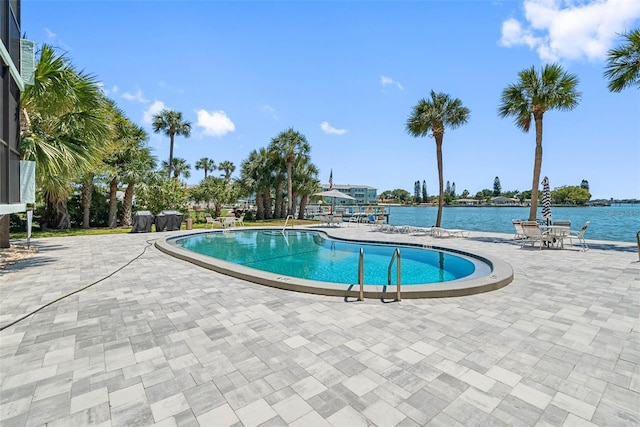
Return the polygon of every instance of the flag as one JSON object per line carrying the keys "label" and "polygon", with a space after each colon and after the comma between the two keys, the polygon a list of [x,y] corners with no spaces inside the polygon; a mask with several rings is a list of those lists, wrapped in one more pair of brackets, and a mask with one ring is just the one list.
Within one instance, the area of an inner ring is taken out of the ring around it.
{"label": "flag", "polygon": [[333,182],[332,171],[331,169],[329,180],[329,190],[332,190],[333,188]]}

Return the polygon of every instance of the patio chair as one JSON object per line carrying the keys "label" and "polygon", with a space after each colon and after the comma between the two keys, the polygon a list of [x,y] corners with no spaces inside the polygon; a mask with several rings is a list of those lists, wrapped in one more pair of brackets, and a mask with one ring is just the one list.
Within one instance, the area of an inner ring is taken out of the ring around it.
{"label": "patio chair", "polygon": [[543,232],[537,222],[533,221],[528,221],[520,223],[521,224],[525,238],[521,242],[521,248],[527,243],[531,243],[531,246],[534,247],[536,242],[540,242],[540,248],[541,250],[543,245],[549,245],[553,244],[553,236]]}
{"label": "patio chair", "polygon": [[513,219],[512,222],[514,226],[515,230],[514,240],[518,240],[525,239],[526,237],[523,230],[522,226],[522,222],[521,220]]}
{"label": "patio chair", "polygon": [[213,228],[213,225],[216,224],[222,224],[218,220],[213,218],[210,214],[206,214],[205,217],[206,222],[205,227],[206,228]]}
{"label": "patio chair", "polygon": [[241,226],[245,226],[244,222],[243,221],[245,217],[245,213],[242,213],[239,218],[236,219],[236,224],[240,225]]}
{"label": "patio chair", "polygon": [[573,245],[573,239],[576,239],[581,245],[583,251],[585,251],[589,248],[584,238],[584,235],[591,221],[587,221],[583,226],[580,231],[571,231],[564,237],[569,239],[570,240],[570,244]]}
{"label": "patio chair", "polygon": [[343,218],[342,214],[336,214],[332,216],[330,220],[330,225],[335,224],[338,226],[340,226],[343,222]]}

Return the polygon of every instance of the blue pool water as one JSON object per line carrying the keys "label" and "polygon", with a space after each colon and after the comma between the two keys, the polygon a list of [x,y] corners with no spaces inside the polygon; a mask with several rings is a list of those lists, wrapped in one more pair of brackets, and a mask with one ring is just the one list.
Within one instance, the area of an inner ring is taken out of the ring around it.
{"label": "blue pool water", "polygon": [[[488,265],[473,259],[444,252],[414,247],[380,245],[338,241],[327,238],[321,233],[311,231],[287,230],[284,235],[278,230],[249,230],[242,231],[214,232],[189,236],[175,240],[176,245],[198,253],[241,265],[277,274],[325,282],[352,284],[359,283],[357,277],[360,247],[364,249],[364,283],[371,285],[387,285],[389,263],[396,247],[400,247],[402,285],[441,283],[466,277],[487,274],[491,271]],[[392,284],[396,284],[396,270],[395,263],[392,269]]]}

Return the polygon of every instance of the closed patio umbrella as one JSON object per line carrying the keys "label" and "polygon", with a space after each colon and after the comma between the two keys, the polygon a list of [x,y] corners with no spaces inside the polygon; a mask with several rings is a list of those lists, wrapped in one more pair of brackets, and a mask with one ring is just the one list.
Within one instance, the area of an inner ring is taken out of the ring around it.
{"label": "closed patio umbrella", "polygon": [[542,218],[546,220],[548,226],[552,217],[551,208],[551,199],[550,188],[549,184],[548,177],[545,176],[542,182],[543,187],[542,200]]}

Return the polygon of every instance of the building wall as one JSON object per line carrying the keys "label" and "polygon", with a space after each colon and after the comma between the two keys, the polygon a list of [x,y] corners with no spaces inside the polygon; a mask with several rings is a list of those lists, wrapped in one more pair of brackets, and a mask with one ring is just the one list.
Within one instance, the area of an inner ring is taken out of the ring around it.
{"label": "building wall", "polygon": [[[355,198],[355,201],[344,199],[336,199],[336,204],[345,204],[350,205],[355,203],[360,204],[377,204],[377,189],[369,186],[361,185],[334,185],[333,188],[334,189],[349,195]],[[321,184],[321,191],[329,191],[329,184]]]}
{"label": "building wall", "polygon": [[9,66],[13,66],[14,70],[20,70],[20,0],[2,0],[0,4],[0,40],[5,50],[9,52],[10,60],[8,64],[4,59],[0,60],[0,194],[0,205],[15,204],[20,203],[20,186],[19,177],[20,173],[19,134],[19,107],[20,91],[17,83],[11,73]]}

